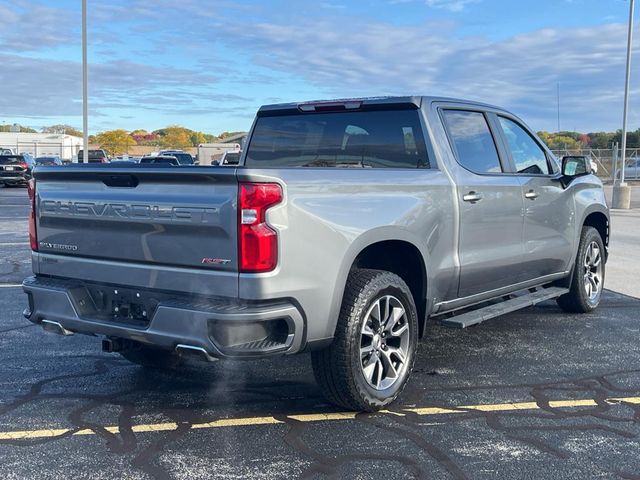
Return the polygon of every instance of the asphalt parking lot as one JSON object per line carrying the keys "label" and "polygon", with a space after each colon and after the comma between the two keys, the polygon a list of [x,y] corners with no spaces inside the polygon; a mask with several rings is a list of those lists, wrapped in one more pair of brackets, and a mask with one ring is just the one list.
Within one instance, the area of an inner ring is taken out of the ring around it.
{"label": "asphalt parking lot", "polygon": [[325,403],[314,381],[308,356],[238,363],[195,363],[176,373],[147,372],[113,354],[101,353],[99,338],[83,336],[62,337],[44,332],[21,317],[26,301],[19,284],[30,271],[26,218],[28,207],[25,188],[0,189],[0,478],[8,478],[289,478],[510,478],[534,479],[640,478],[640,290],[637,273],[640,263],[640,200],[634,192],[634,211],[614,212],[608,287],[600,309],[589,315],[566,315],[552,301],[460,332],[432,323],[421,346],[412,379],[400,401],[391,411],[372,415],[343,412]]}

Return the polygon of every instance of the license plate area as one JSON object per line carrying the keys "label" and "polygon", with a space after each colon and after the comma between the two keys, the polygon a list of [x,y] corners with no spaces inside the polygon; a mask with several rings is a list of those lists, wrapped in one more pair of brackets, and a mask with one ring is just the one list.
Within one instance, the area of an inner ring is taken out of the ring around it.
{"label": "license plate area", "polygon": [[85,289],[88,298],[79,300],[88,308],[88,314],[99,319],[134,326],[140,328],[146,328],[156,309],[159,301],[154,294],[139,290],[125,288],[89,285]]}

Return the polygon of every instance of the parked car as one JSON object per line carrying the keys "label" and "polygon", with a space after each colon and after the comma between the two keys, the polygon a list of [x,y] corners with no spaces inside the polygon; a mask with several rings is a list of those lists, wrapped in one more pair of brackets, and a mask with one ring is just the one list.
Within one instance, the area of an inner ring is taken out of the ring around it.
{"label": "parked car", "polygon": [[592,312],[601,301],[609,241],[609,213],[602,185],[584,158],[564,158],[559,165],[542,141],[516,116],[503,109],[476,102],[428,97],[382,97],[374,98],[262,106],[258,112],[241,164],[235,168],[155,169],[142,165],[132,174],[104,174],[104,168],[73,166],[61,170],[43,166],[35,171],[30,228],[34,275],[22,283],[29,300],[25,318],[59,334],[87,333],[105,336],[103,348],[147,367],[176,367],[187,354],[205,359],[258,358],[310,351],[316,378],[328,401],[349,409],[372,411],[388,406],[402,391],[413,367],[418,345],[428,319],[463,328],[553,298],[568,312]]}
{"label": "parked car", "polygon": [[191,154],[185,152],[181,150],[161,150],[159,153],[160,156],[171,156],[175,157],[180,165],[194,165],[194,160]]}
{"label": "parked car", "polygon": [[13,155],[15,152],[10,148],[0,148],[0,155]]}
{"label": "parked car", "polygon": [[35,165],[63,165],[63,163],[59,157],[55,156],[45,156],[41,157],[37,157],[35,160]]}
{"label": "parked car", "polygon": [[228,151],[223,154],[221,158],[218,162],[218,165],[223,166],[233,166],[239,164],[241,152]]}
{"label": "parked car", "polygon": [[632,158],[625,166],[625,179],[640,179],[640,158]]}
{"label": "parked car", "polygon": [[[108,163],[109,159],[107,154],[105,150],[101,149],[95,149],[93,150],[89,150],[88,159],[88,163]],[[78,162],[83,164],[84,160],[84,152],[81,148],[78,153]]]}
{"label": "parked car", "polygon": [[161,155],[157,156],[146,156],[141,158],[139,164],[163,164],[176,165],[180,165],[179,161],[175,156],[171,155]]}
{"label": "parked car", "polygon": [[[640,158],[633,157],[627,160],[625,164],[625,180],[635,180],[640,179]],[[615,176],[618,181],[621,177],[621,169],[619,168],[620,164],[619,163],[615,171]]]}
{"label": "parked car", "polygon": [[22,154],[0,155],[0,184],[4,184],[6,186],[13,186],[26,185],[32,177],[33,161],[31,156]]}

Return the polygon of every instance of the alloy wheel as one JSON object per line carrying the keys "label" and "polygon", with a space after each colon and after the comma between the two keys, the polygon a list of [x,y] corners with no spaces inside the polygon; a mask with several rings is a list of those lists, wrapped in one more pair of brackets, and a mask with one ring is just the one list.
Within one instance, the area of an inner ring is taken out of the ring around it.
{"label": "alloy wheel", "polygon": [[400,300],[392,295],[386,295],[377,299],[371,306],[366,313],[361,331],[360,348],[360,364],[364,377],[368,384],[376,390],[386,390],[403,377],[408,365],[410,338],[409,319],[405,308]]}

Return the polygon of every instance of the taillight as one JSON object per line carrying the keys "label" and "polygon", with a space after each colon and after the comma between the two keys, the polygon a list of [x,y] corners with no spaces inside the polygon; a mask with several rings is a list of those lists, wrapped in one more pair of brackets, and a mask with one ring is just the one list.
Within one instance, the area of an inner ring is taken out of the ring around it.
{"label": "taillight", "polygon": [[238,208],[239,214],[239,225],[238,229],[239,241],[239,268],[241,272],[265,272],[273,270],[277,266],[278,252],[278,243],[277,232],[266,223],[266,213],[269,208],[278,204],[283,200],[282,188],[277,183],[240,183]]}
{"label": "taillight", "polygon": [[31,248],[34,251],[38,251],[38,247],[36,227],[36,184],[34,179],[30,179],[28,183],[27,191],[30,202],[29,225],[29,236]]}
{"label": "taillight", "polygon": [[23,162],[19,164],[22,168],[27,169],[28,169],[28,164],[25,162]]}

